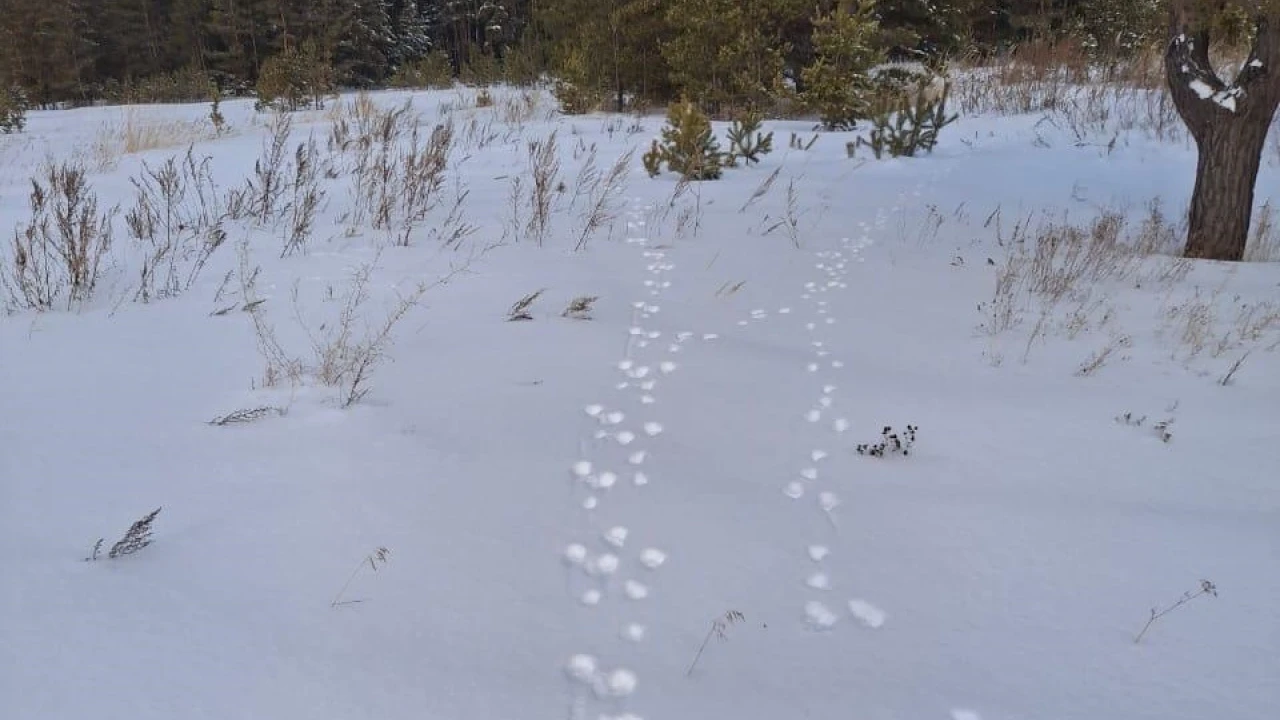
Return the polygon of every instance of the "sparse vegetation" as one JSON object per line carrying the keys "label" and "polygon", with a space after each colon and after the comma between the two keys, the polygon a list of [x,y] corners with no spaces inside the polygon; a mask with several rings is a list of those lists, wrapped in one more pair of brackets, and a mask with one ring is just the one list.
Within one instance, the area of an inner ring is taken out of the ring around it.
{"label": "sparse vegetation", "polygon": [[541,289],[523,297],[514,303],[508,311],[507,316],[507,321],[530,321],[534,319],[530,311],[532,305],[545,291],[545,289]]}
{"label": "sparse vegetation", "polygon": [[361,570],[367,566],[372,573],[376,573],[380,566],[385,566],[389,561],[390,551],[385,547],[378,547],[373,552],[362,558],[337,594],[331,602],[331,607],[336,607],[344,605],[362,603],[365,599],[354,599],[350,600],[344,599],[344,595]]}
{"label": "sparse vegetation", "polygon": [[728,641],[728,629],[739,623],[745,622],[745,616],[741,611],[731,610],[713,621],[690,666],[686,672],[686,676],[691,676],[710,641],[714,638],[722,642]]}
{"label": "sparse vegetation", "polygon": [[579,296],[570,301],[564,312],[562,313],[562,317],[580,320],[588,320],[592,319],[592,308],[594,304],[599,298],[596,296]]}
{"label": "sparse vegetation", "polygon": [[1197,598],[1205,596],[1217,597],[1218,593],[1216,585],[1208,580],[1201,580],[1197,589],[1185,592],[1181,597],[1166,608],[1152,607],[1150,611],[1150,615],[1142,630],[1134,637],[1134,643],[1138,644],[1156,621]]}
{"label": "sparse vegetation", "polygon": [[[115,559],[136,553],[152,543],[152,524],[162,508],[157,508],[133,523],[125,533],[110,549],[107,555],[108,559]],[[100,538],[95,544],[89,557],[85,557],[85,561],[96,561],[101,557],[100,552],[106,538]]]}
{"label": "sparse vegetation", "polygon": [[0,287],[5,291],[9,308],[48,310],[60,305],[70,308],[89,299],[97,286],[104,262],[112,245],[112,222],[117,210],[100,211],[96,194],[90,186],[84,167],[74,162],[46,165],[41,176],[32,178],[28,202],[30,217],[14,231],[6,263],[0,264]]}

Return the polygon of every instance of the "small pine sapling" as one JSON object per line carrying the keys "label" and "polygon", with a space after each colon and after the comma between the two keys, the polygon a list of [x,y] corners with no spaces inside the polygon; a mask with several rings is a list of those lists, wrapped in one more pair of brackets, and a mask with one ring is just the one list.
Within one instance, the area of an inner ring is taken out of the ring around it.
{"label": "small pine sapling", "polygon": [[908,424],[901,434],[894,432],[891,426],[883,426],[881,442],[876,443],[860,444],[855,447],[857,454],[873,457],[884,457],[888,454],[900,454],[907,457],[910,453],[917,438],[918,426]]}
{"label": "small pine sapling", "polygon": [[534,319],[530,311],[530,306],[545,292],[545,288],[525,296],[516,302],[508,311],[508,321],[529,321]]}
{"label": "small pine sapling", "polygon": [[1134,638],[1134,643],[1138,644],[1155,621],[1199,597],[1207,595],[1217,597],[1218,593],[1215,584],[1209,580],[1201,580],[1198,590],[1184,592],[1180,598],[1168,607],[1162,610],[1156,607],[1151,608],[1149,617],[1143,628]]}
{"label": "small pine sapling", "polygon": [[7,134],[24,131],[28,104],[25,92],[18,86],[8,89],[0,89],[0,132]]}
{"label": "small pine sapling", "polygon": [[730,143],[730,151],[727,157],[730,165],[736,164],[737,157],[743,159],[748,165],[759,162],[762,155],[769,154],[772,150],[773,132],[764,133],[760,132],[763,118],[761,114],[749,110],[734,120],[727,133]]}
{"label": "small pine sapling", "polygon": [[946,114],[946,104],[951,86],[946,84],[937,99],[930,98],[928,85],[921,83],[914,99],[903,99],[895,110],[886,107],[872,118],[873,128],[868,138],[858,138],[858,145],[869,147],[877,159],[884,157],[915,157],[919,152],[931,153],[938,141],[938,136],[942,129],[958,119],[958,114]]}
{"label": "small pine sapling", "polygon": [[705,649],[713,637],[723,642],[728,640],[727,631],[729,627],[739,622],[745,622],[745,616],[741,612],[734,610],[729,610],[721,617],[715,619],[712,624],[687,671],[686,676],[691,676]]}
{"label": "small pine sapling", "polygon": [[668,112],[667,125],[661,130],[662,138],[661,143],[655,140],[650,149],[642,158],[643,165],[651,177],[657,177],[663,164],[686,180],[713,180],[721,178],[724,156],[713,134],[709,118],[688,100],[671,105]]}
{"label": "small pine sapling", "polygon": [[[123,536],[112,546],[107,555],[108,558],[113,559],[132,554],[151,544],[152,523],[162,508],[158,508],[133,523]],[[99,538],[95,544],[90,556],[84,559],[88,561],[95,561],[99,559],[101,551],[105,538]]]}
{"label": "small pine sapling", "polygon": [[221,136],[227,131],[227,125],[225,117],[221,112],[220,107],[222,95],[220,86],[216,83],[211,85],[212,96],[212,100],[209,117],[210,122],[214,129],[216,136]]}

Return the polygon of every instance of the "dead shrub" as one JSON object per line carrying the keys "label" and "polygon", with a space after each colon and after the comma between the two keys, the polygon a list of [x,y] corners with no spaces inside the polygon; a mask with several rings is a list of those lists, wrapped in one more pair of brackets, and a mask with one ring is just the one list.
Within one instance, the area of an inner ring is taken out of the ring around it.
{"label": "dead shrub", "polygon": [[104,261],[112,245],[112,222],[117,210],[99,211],[98,197],[88,183],[84,167],[72,161],[46,165],[41,178],[32,178],[29,199],[30,217],[15,230],[6,267],[0,269],[0,282],[6,291],[10,308],[48,310],[63,302],[68,309],[89,299],[97,285]]}

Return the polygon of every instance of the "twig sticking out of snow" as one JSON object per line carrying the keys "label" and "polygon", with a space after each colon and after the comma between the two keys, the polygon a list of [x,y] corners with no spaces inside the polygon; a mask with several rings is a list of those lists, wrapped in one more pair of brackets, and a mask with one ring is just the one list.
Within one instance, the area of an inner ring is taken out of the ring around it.
{"label": "twig sticking out of snow", "polygon": [[734,610],[729,610],[721,617],[714,620],[708,632],[698,650],[686,674],[687,677],[691,675],[710,640],[714,637],[721,641],[727,641],[728,637],[726,632],[729,627],[739,622],[745,622],[745,616],[741,612]]}
{"label": "twig sticking out of snow", "polygon": [[1151,626],[1157,620],[1193,600],[1204,595],[1211,595],[1216,598],[1218,594],[1216,586],[1211,580],[1201,580],[1198,591],[1187,591],[1176,601],[1172,605],[1162,610],[1153,606],[1150,611],[1150,616],[1143,628],[1134,638],[1134,643],[1138,644]]}
{"label": "twig sticking out of snow", "polygon": [[338,593],[331,602],[331,607],[364,602],[364,599],[348,600],[341,599],[358,573],[367,564],[375,574],[380,564],[386,564],[389,560],[390,551],[385,547],[379,547],[372,553],[368,555],[359,562]]}

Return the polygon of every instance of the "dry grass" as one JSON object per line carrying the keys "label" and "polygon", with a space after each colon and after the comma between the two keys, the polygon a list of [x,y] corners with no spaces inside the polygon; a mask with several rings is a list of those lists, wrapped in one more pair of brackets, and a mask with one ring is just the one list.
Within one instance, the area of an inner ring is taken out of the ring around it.
{"label": "dry grass", "polygon": [[30,218],[15,229],[7,255],[0,255],[0,288],[8,298],[4,301],[10,309],[49,310],[62,303],[69,309],[90,299],[96,289],[104,263],[112,244],[115,208],[100,212],[96,193],[89,184],[85,167],[73,162],[46,165],[40,176],[31,178],[29,201]]}
{"label": "dry grass", "polygon": [[210,157],[197,160],[190,148],[184,156],[170,158],[155,167],[143,163],[143,171],[131,180],[135,193],[134,205],[126,212],[125,219],[130,236],[145,248],[135,300],[145,301],[176,296],[189,289],[199,277],[209,259],[225,242],[224,215],[209,165]]}
{"label": "dry grass", "polygon": [[618,200],[625,190],[626,175],[634,157],[634,149],[631,149],[618,158],[606,174],[601,175],[597,174],[588,191],[589,202],[581,216],[582,227],[574,250],[584,250],[593,236],[603,227],[610,226],[616,218],[619,207]]}
{"label": "dry grass", "polygon": [[100,127],[90,148],[89,153],[93,159],[92,167],[101,172],[114,168],[122,156],[160,149],[186,146],[218,137],[218,130],[207,118],[193,121],[161,120],[147,117],[144,109],[131,107],[126,109],[123,120],[104,124]]}
{"label": "dry grass", "polygon": [[370,390],[373,375],[378,366],[389,359],[388,352],[394,341],[395,330],[429,290],[449,282],[459,273],[466,271],[468,264],[453,269],[433,282],[418,282],[409,293],[397,293],[389,309],[376,319],[370,317],[371,282],[378,265],[378,258],[354,269],[342,293],[334,298],[339,304],[337,315],[317,323],[304,314],[299,284],[294,285],[292,297],[293,321],[308,341],[309,352],[294,353],[287,350],[267,317],[268,309],[255,290],[259,269],[250,267],[248,245],[241,246],[239,274],[241,281],[241,299],[251,318],[264,366],[263,384],[271,387],[287,381],[294,385],[311,382],[336,389],[338,404],[344,409],[361,401]]}
{"label": "dry grass", "polygon": [[[996,60],[962,64],[955,69],[952,96],[963,115],[988,114],[994,115],[1043,114],[1048,122],[1070,133],[1077,145],[1096,144],[1112,148],[1119,139],[1131,133],[1166,142],[1187,142],[1188,136],[1174,108],[1166,86],[1161,47],[1152,47],[1126,58],[1091,58],[1084,49],[1068,41],[1054,44],[1029,43]],[[1215,63],[1225,74],[1235,71],[1248,55],[1244,49],[1214,49]]]}
{"label": "dry grass", "polygon": [[[979,328],[993,339],[1020,326],[1029,317],[1034,318],[1021,353],[1025,363],[1036,344],[1058,335],[1073,339],[1091,330],[1100,330],[1113,325],[1116,313],[1110,293],[1125,286],[1155,292],[1173,288],[1192,270],[1190,261],[1170,255],[1172,242],[1178,237],[1176,229],[1165,219],[1158,204],[1153,202],[1140,222],[1132,223],[1120,211],[1104,211],[1084,226],[1029,217],[1016,221],[1006,237],[997,212],[987,221],[996,225],[998,242],[1008,250],[1003,261],[995,264],[995,287],[991,299],[978,305],[984,319]],[[1108,361],[1122,344],[1114,334],[1111,342],[1082,365],[1082,375],[1089,375]],[[998,363],[1003,357],[993,352],[992,360]]]}
{"label": "dry grass", "polygon": [[[1253,228],[1244,257],[1245,262],[1280,262],[1280,223],[1277,219],[1278,212],[1269,198],[1262,206],[1256,209],[1253,218]],[[1280,132],[1276,132],[1275,135],[1280,139]]]}

